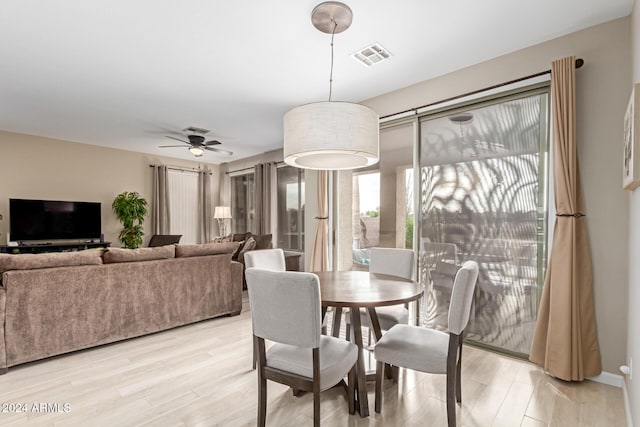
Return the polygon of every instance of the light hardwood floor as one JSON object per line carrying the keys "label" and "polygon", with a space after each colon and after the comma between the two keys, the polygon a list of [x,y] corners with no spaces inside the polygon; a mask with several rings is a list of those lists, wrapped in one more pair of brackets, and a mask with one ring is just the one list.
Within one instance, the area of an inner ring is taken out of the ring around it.
{"label": "light hardwood floor", "polygon": [[[212,320],[156,334],[12,368],[0,378],[0,401],[6,409],[13,409],[6,404],[27,404],[27,413],[0,413],[0,426],[250,426],[256,423],[257,381],[256,372],[251,369],[251,320],[245,293],[245,308],[240,316]],[[625,426],[625,415],[621,389],[588,381],[579,384],[567,383],[550,378],[532,364],[471,347],[465,346],[463,353],[463,404],[458,410],[459,426]],[[372,416],[365,418],[348,414],[347,403],[342,390],[336,388],[323,392],[321,408],[323,426],[446,426],[445,389],[444,377],[401,370],[399,382],[384,381],[383,414],[373,412],[373,382],[368,385]],[[312,424],[312,402],[310,393],[296,399],[286,387],[269,382],[267,426],[307,426]],[[59,404],[60,412],[35,412],[33,404]]]}

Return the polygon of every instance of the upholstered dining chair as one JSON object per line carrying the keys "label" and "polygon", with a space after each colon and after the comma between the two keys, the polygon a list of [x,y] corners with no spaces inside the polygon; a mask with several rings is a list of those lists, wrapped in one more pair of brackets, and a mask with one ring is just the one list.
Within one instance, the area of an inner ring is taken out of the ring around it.
{"label": "upholstered dining chair", "polygon": [[283,250],[279,248],[274,249],[267,249],[245,252],[244,256],[245,266],[247,268],[256,268],[273,271],[285,271],[286,269],[285,258]]}
{"label": "upholstered dining chair", "polygon": [[461,403],[461,372],[462,346],[464,331],[468,324],[473,298],[478,276],[478,264],[474,261],[466,261],[456,274],[452,291],[448,315],[448,332],[439,331],[422,327],[405,325],[397,325],[388,330],[377,343],[375,347],[376,369],[375,400],[375,411],[381,413],[383,364],[387,363],[396,366],[434,374],[446,374],[447,378],[446,393],[448,426],[452,427],[456,426],[456,415],[455,400]]}
{"label": "upholstered dining chair", "polygon": [[[414,277],[414,251],[410,249],[388,248],[375,247],[370,249],[369,273],[383,274],[410,280]],[[387,330],[397,324],[407,324],[409,315],[407,307],[403,305],[379,307],[375,309],[377,314],[381,330]],[[367,310],[361,308],[361,325],[371,328],[370,318]],[[347,326],[347,339],[349,339],[350,327],[349,316],[346,316]]]}
{"label": "upholstered dining chair", "polygon": [[[286,270],[286,266],[284,253],[282,249],[277,248],[275,249],[268,249],[252,251],[247,252],[244,254],[245,268],[256,268],[264,270],[284,272]],[[257,350],[257,344],[254,338],[253,343],[253,369],[256,369],[258,353]]]}
{"label": "upholstered dining chair", "polygon": [[[297,390],[313,392],[314,426],[320,426],[320,392],[342,382],[345,376],[349,377],[347,388],[349,411],[352,415],[355,411],[354,388],[356,375],[355,368],[358,353],[357,346],[347,341],[321,334],[321,305],[319,280],[315,274],[302,272],[277,272],[248,267],[246,274],[255,337],[258,345],[258,426],[265,426],[266,418],[267,388],[267,379],[287,385]],[[269,349],[265,351],[265,340],[273,342]]]}
{"label": "upholstered dining chair", "polygon": [[155,247],[169,245],[174,244],[178,244],[182,236],[183,235],[164,235],[156,234],[151,237],[147,247]]}

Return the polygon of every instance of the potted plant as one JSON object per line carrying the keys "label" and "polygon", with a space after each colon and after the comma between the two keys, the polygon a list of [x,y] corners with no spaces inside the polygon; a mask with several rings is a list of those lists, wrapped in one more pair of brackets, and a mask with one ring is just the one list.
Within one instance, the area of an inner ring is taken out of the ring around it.
{"label": "potted plant", "polygon": [[141,246],[144,234],[142,224],[147,212],[147,201],[136,192],[123,192],[116,197],[112,204],[112,208],[118,219],[124,226],[119,235],[119,238],[125,248],[135,249]]}

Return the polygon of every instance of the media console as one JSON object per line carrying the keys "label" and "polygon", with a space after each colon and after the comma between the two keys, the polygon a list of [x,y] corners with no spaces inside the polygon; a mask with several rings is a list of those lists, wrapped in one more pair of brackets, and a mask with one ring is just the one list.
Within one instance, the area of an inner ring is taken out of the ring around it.
{"label": "media console", "polygon": [[24,244],[16,246],[5,246],[7,245],[0,246],[0,253],[13,254],[32,254],[54,252],[67,252],[83,250],[93,248],[105,248],[110,246],[110,242],[89,242],[79,243],[76,242],[72,243],[63,243],[41,244]]}

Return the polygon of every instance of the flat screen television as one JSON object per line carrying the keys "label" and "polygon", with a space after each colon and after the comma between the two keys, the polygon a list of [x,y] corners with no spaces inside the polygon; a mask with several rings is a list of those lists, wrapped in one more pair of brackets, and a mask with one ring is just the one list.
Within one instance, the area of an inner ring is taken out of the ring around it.
{"label": "flat screen television", "polygon": [[85,202],[15,199],[10,199],[10,237],[12,241],[32,241],[72,239],[95,239],[101,236],[101,204],[97,202]]}

